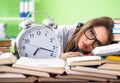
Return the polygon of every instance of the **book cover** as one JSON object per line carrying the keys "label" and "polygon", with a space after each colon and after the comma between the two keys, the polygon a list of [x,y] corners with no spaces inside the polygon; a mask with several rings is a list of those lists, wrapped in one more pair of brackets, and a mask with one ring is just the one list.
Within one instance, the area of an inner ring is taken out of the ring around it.
{"label": "book cover", "polygon": [[120,34],[120,28],[113,28],[112,30],[114,31],[111,33],[116,34]]}
{"label": "book cover", "polygon": [[6,52],[10,52],[10,47],[0,47],[0,52],[5,53]]}
{"label": "book cover", "polygon": [[3,47],[7,46],[11,46],[11,40],[9,39],[4,38],[0,38],[0,46]]}
{"label": "book cover", "polygon": [[120,63],[120,56],[119,56],[110,55],[105,58],[108,60],[115,61],[119,61]]}
{"label": "book cover", "polygon": [[119,43],[120,39],[120,34],[113,34],[113,41],[118,41]]}

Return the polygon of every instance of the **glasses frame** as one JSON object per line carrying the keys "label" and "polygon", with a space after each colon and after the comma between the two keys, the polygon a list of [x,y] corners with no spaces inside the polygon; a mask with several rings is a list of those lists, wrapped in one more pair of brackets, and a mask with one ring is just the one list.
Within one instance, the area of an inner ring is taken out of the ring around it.
{"label": "glasses frame", "polygon": [[[88,28],[84,31],[84,33],[87,39],[89,39],[89,40],[94,40],[94,42],[92,43],[92,47],[94,49],[95,47],[102,46],[102,43],[97,39],[95,34],[97,33],[95,31],[94,28],[91,28],[91,27]],[[90,33],[91,38],[90,37],[88,37],[87,33],[89,29],[90,32],[89,33]],[[95,43],[97,44],[95,45]],[[92,36],[91,35],[92,34]],[[97,45],[97,46],[96,46]]]}

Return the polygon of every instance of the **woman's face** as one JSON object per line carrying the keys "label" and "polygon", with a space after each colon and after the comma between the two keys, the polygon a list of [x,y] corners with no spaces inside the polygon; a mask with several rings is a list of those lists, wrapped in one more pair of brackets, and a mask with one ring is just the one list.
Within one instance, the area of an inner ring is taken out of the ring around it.
{"label": "woman's face", "polygon": [[105,44],[108,39],[108,33],[105,27],[103,26],[98,26],[96,27],[87,29],[83,34],[78,41],[78,45],[79,49],[87,52],[91,52],[94,48],[100,46],[105,45]]}

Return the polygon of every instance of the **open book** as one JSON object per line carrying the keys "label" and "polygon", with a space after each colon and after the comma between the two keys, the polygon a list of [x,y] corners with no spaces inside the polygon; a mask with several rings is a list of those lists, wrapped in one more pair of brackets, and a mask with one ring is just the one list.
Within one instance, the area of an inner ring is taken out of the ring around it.
{"label": "open book", "polygon": [[111,44],[109,45],[97,47],[96,48],[92,50],[92,54],[95,55],[105,56],[110,55],[119,55],[120,53],[120,44]]}
{"label": "open book", "polygon": [[[74,66],[75,65],[83,65],[83,64],[85,65],[89,65],[88,61],[97,61],[97,59],[100,65],[100,63],[101,57],[99,56],[83,56],[81,57],[75,57],[72,59],[73,58],[68,58],[68,60],[66,61],[62,59],[58,58],[53,58],[45,59],[37,58],[23,57],[19,58],[12,66],[13,67],[27,69],[41,71],[50,73],[59,74],[63,74],[67,65],[68,68],[68,66],[72,66],[74,64],[71,64],[75,62]],[[84,63],[87,61],[88,64]],[[98,64],[97,62],[96,64]]]}
{"label": "open book", "polygon": [[17,62],[13,64],[12,67],[20,68],[25,69],[33,70],[45,72],[57,74],[63,74],[65,65],[65,61],[61,59],[57,58],[51,58],[47,59],[35,58],[25,57],[21,57],[16,61]]}

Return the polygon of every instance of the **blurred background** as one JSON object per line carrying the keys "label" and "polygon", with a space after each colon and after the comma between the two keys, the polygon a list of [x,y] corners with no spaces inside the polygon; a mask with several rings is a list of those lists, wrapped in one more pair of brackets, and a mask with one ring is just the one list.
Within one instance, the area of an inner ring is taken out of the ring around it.
{"label": "blurred background", "polygon": [[[39,11],[48,13],[49,17],[50,15],[58,25],[70,24],[74,24],[80,22],[86,22],[88,20],[96,17],[107,16],[114,18],[120,18],[120,0],[0,0],[1,1],[0,6],[0,28],[3,27],[5,27],[5,30],[1,29],[0,34],[2,31],[5,32],[5,35],[2,36],[7,37],[11,37],[15,38],[18,34],[20,31],[18,27],[19,23],[23,20],[24,17],[20,16],[21,12],[20,7],[20,5],[22,1],[26,2],[30,2],[31,5],[29,6],[31,10],[29,10],[33,12],[35,11]],[[30,18],[34,18],[32,19],[39,21],[39,24],[41,24],[42,20],[48,18],[47,16],[40,14],[34,14],[33,16],[32,14]]]}

